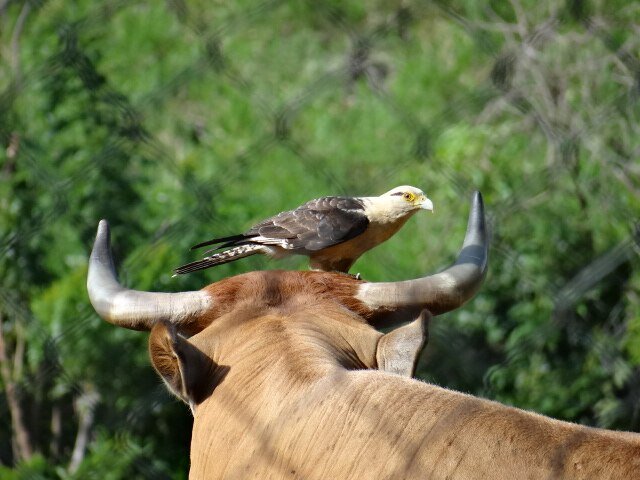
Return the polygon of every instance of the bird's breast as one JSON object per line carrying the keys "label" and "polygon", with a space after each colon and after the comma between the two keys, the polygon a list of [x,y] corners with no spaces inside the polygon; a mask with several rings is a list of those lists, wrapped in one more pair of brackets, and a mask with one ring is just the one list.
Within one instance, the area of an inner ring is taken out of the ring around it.
{"label": "bird's breast", "polygon": [[384,223],[370,223],[366,230],[360,235],[349,240],[318,251],[310,255],[312,267],[328,271],[334,270],[343,271],[347,271],[354,262],[364,253],[390,238],[394,234],[405,224],[409,217],[399,219],[394,222]]}

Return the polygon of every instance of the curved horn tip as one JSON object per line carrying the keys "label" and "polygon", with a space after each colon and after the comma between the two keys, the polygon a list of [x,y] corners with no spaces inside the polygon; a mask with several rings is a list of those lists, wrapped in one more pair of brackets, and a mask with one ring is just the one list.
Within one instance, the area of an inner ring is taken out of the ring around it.
{"label": "curved horn tip", "polygon": [[112,264],[113,260],[111,259],[110,234],[110,227],[108,222],[105,218],[99,221],[99,222],[94,242],[90,256],[90,264],[95,262]]}
{"label": "curved horn tip", "polygon": [[101,219],[98,224],[94,244],[101,240],[105,239],[109,240],[110,236],[110,227],[108,221],[105,219]]}
{"label": "curved horn tip", "polygon": [[96,234],[96,241],[103,239],[105,239],[107,243],[110,243],[110,229],[109,222],[105,219],[101,219],[99,222]]}
{"label": "curved horn tip", "polygon": [[99,221],[95,239],[90,253],[87,276],[87,286],[92,304],[94,297],[97,298],[98,292],[102,292],[106,288],[116,289],[120,287],[117,280],[117,276],[111,252],[110,239],[110,228],[107,220],[103,219]]}
{"label": "curved horn tip", "polygon": [[98,228],[98,233],[96,234],[100,235],[105,233],[109,233],[109,229],[110,229],[108,221],[106,219],[102,219],[99,221]]}
{"label": "curved horn tip", "polygon": [[470,219],[470,223],[478,224],[479,227],[484,229],[485,223],[485,213],[483,197],[480,191],[475,190],[472,195],[471,203],[471,207],[469,219]]}
{"label": "curved horn tip", "polygon": [[463,250],[467,247],[473,245],[482,245],[487,251],[488,243],[484,204],[482,194],[477,190],[472,193],[471,206],[467,225],[467,229],[463,243]]}

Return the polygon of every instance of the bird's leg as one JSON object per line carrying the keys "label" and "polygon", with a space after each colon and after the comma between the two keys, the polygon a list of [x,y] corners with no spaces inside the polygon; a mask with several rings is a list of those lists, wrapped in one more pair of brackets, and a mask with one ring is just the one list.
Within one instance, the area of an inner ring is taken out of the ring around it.
{"label": "bird's leg", "polygon": [[342,269],[336,268],[328,269],[317,267],[316,267],[312,264],[310,265],[310,269],[311,271],[320,272],[328,272],[340,274],[348,276],[356,280],[362,280],[361,273],[351,274],[346,271]]}
{"label": "bird's leg", "polygon": [[346,275],[356,280],[362,280],[362,278],[360,273],[352,274],[347,272],[339,271],[334,271],[335,273],[339,273],[345,275]]}

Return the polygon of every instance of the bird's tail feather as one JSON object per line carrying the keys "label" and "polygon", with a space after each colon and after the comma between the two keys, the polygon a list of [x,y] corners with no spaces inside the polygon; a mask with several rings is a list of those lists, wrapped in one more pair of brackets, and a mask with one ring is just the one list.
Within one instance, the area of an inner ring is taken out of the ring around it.
{"label": "bird's tail feather", "polygon": [[263,246],[254,244],[240,246],[218,253],[203,258],[203,259],[180,266],[174,270],[174,276],[177,275],[184,274],[231,262],[241,258],[261,253]]}

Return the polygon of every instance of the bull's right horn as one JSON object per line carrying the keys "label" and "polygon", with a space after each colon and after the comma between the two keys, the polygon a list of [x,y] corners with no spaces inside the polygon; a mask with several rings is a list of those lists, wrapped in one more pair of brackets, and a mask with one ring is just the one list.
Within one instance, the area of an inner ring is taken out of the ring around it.
{"label": "bull's right horn", "polygon": [[194,291],[175,293],[162,293],[138,291],[125,288],[118,282],[110,246],[110,231],[107,220],[100,220],[93,248],[89,261],[87,285],[90,300],[97,313],[105,320],[115,325],[134,330],[150,330],[153,325],[162,319],[177,325],[188,325],[205,311],[211,308],[212,299],[205,291]]}
{"label": "bull's right horn", "polygon": [[442,272],[412,280],[393,282],[383,282],[363,283],[355,297],[375,312],[379,312],[385,324],[392,325],[399,321],[406,321],[407,311],[411,314],[426,308],[435,315],[447,312],[459,307],[474,296],[482,283],[487,269],[489,243],[486,228],[482,195],[477,190],[473,196],[466,234],[462,248],[455,263]]}

